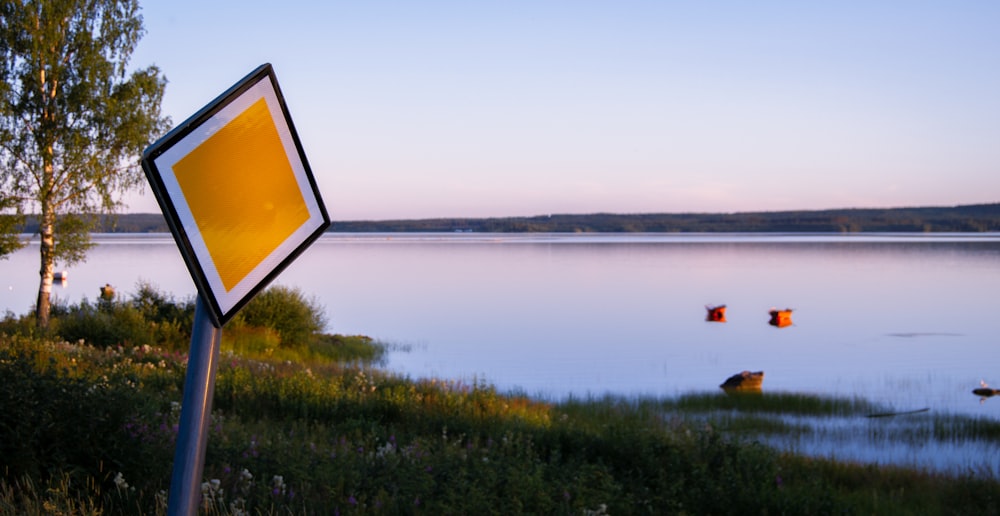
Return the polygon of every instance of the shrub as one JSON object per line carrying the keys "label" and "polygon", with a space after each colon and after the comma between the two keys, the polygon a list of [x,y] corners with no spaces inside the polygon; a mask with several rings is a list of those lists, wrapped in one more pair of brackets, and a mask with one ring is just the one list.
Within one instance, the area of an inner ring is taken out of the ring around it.
{"label": "shrub", "polygon": [[315,334],[324,330],[326,326],[324,308],[313,298],[307,299],[299,289],[282,286],[274,286],[260,293],[246,305],[234,319],[236,325],[242,324],[272,329],[278,333],[282,346],[289,347],[303,346],[311,344]]}
{"label": "shrub", "polygon": [[71,342],[83,341],[98,347],[106,347],[122,344],[139,345],[154,342],[152,329],[140,312],[130,305],[100,299],[95,305],[83,300],[67,314],[59,317],[56,329],[57,334],[64,339]]}
{"label": "shrub", "polygon": [[388,351],[386,344],[375,341],[370,337],[361,335],[353,336],[323,334],[318,336],[312,349],[316,357],[322,357],[339,362],[358,362],[362,363],[384,365],[387,359],[386,355]]}
{"label": "shrub", "polygon": [[194,309],[193,301],[178,302],[157,290],[148,283],[140,282],[137,286],[137,292],[128,300],[121,300],[113,293],[101,296],[92,303],[85,299],[74,305],[68,305],[57,301],[53,303],[52,316],[53,323],[48,331],[41,334],[34,327],[33,313],[16,320],[11,313],[0,323],[0,332],[19,335],[41,337],[54,336],[73,342],[82,341],[100,347],[150,344],[177,350],[186,350],[190,341]]}
{"label": "shrub", "polygon": [[162,293],[148,282],[140,281],[137,285],[137,291],[132,297],[130,304],[142,314],[146,320],[157,324],[170,323],[177,323],[186,328],[186,333],[190,334],[194,310],[194,302],[190,300],[178,302]]}
{"label": "shrub", "polygon": [[190,342],[193,324],[195,304],[193,299],[178,301],[162,293],[149,283],[140,281],[137,285],[137,291],[132,297],[129,304],[143,316],[150,328],[153,344],[179,350],[187,350]]}

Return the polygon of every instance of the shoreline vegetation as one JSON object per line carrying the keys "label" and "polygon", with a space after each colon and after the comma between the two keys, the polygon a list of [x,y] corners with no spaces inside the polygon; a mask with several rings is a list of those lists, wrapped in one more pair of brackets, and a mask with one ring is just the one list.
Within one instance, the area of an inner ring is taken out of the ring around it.
{"label": "shoreline vegetation", "polygon": [[[334,221],[328,232],[483,232],[492,233],[533,232],[558,233],[599,232],[615,233],[620,232],[808,232],[831,233],[887,232],[1000,232],[1000,203],[945,207],[931,207],[868,209],[863,208],[843,209],[731,213],[557,214],[526,217],[472,218],[445,218],[397,220]],[[102,217],[99,231],[113,233],[137,233],[170,232],[161,213],[136,213]],[[29,216],[22,233],[37,233],[37,219]]]}
{"label": "shoreline vegetation", "polygon": [[[403,377],[383,369],[389,345],[366,337],[326,334],[321,307],[297,290],[274,286],[257,296],[224,330],[202,486],[202,514],[735,514],[1000,514],[1000,481],[993,470],[974,464],[949,472],[810,457],[782,446],[789,436],[830,437],[816,428],[865,434],[889,441],[975,443],[994,449],[1000,439],[1000,422],[992,419],[920,413],[874,419],[894,422],[880,431],[869,425],[844,426],[831,420],[869,421],[893,410],[868,401],[789,393],[733,394],[714,391],[661,399],[613,397],[553,401],[499,391],[484,382]],[[54,308],[51,328],[39,331],[31,316],[8,313],[0,322],[0,461],[0,514],[164,514],[175,443],[194,301],[176,300],[145,283],[129,296],[117,294]]]}

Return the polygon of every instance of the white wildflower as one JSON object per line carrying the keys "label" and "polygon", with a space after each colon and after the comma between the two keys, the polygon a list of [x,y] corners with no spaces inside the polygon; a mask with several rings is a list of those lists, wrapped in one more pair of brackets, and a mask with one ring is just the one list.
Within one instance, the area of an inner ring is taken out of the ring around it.
{"label": "white wildflower", "polygon": [[221,481],[218,479],[212,479],[208,482],[202,482],[201,489],[203,498],[206,503],[215,502],[221,502],[223,499],[223,495],[221,487]]}
{"label": "white wildflower", "polygon": [[229,504],[230,513],[234,516],[246,516],[250,514],[245,507],[246,503],[243,498],[238,498]]}
{"label": "white wildflower", "polygon": [[384,445],[377,448],[375,455],[377,458],[382,459],[389,455],[393,454],[395,452],[396,448],[394,444],[390,442],[386,442]]}
{"label": "white wildflower", "polygon": [[591,510],[587,509],[583,509],[582,514],[585,516],[608,516],[607,508],[607,504],[600,504],[597,509]]}
{"label": "white wildflower", "polygon": [[281,475],[275,475],[272,479],[272,490],[273,494],[280,495],[284,495],[286,491],[286,485]]}

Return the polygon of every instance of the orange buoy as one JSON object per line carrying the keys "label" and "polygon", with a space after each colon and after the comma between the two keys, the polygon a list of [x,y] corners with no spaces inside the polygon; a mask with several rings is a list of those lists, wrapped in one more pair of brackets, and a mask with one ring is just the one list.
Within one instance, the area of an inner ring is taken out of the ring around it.
{"label": "orange buoy", "polygon": [[713,322],[726,322],[725,313],[726,309],[726,305],[720,305],[718,306],[706,306],[707,312],[706,321]]}
{"label": "orange buoy", "polygon": [[792,324],[791,316],[792,312],[792,309],[779,310],[775,309],[771,309],[769,313],[770,317],[769,324],[780,328],[788,326]]}

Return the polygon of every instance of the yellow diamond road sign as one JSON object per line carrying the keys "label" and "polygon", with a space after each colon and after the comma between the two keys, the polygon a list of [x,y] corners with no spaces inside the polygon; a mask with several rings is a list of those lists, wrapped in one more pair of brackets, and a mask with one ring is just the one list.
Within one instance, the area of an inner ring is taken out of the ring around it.
{"label": "yellow diamond road sign", "polygon": [[263,65],[145,151],[142,163],[150,183],[201,294],[211,307],[215,321],[221,325],[227,321],[329,226],[330,222],[270,65]]}

